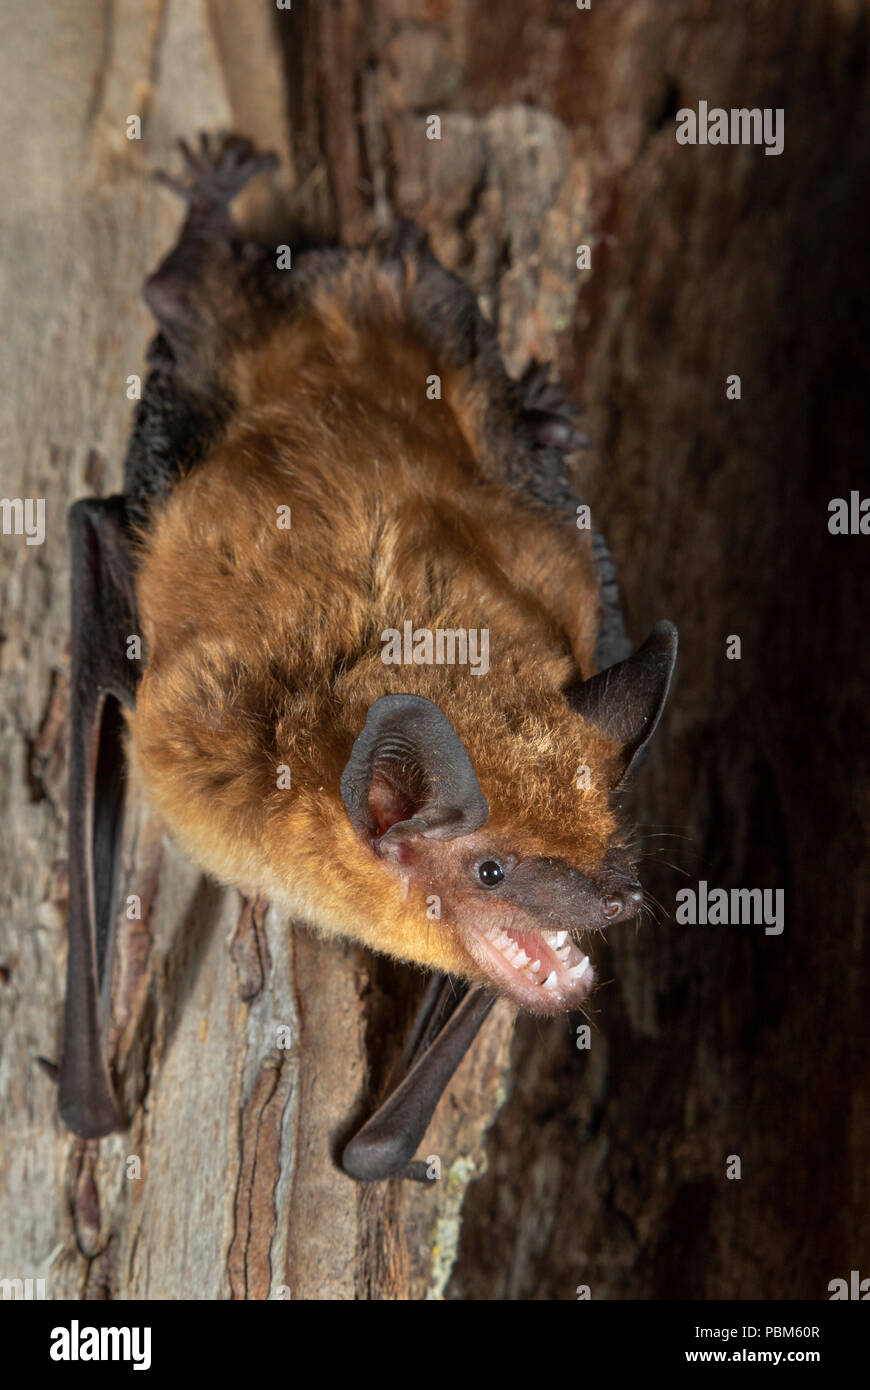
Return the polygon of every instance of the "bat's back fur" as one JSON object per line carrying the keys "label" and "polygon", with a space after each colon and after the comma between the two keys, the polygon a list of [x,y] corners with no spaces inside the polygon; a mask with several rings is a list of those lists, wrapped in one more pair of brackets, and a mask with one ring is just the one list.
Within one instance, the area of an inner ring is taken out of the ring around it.
{"label": "bat's back fur", "polygon": [[[136,591],[148,658],[131,721],[133,759],[152,801],[190,853],[220,879],[263,888],[296,914],[327,930],[348,931],[377,948],[444,969],[467,969],[467,962],[421,930],[425,907],[394,881],[386,903],[382,866],[363,852],[337,792],[342,770],[372,702],[390,691],[413,692],[438,704],[460,736],[490,807],[489,830],[507,833],[522,853],[556,855],[591,871],[602,859],[616,827],[607,796],[617,744],[570,709],[562,692],[571,680],[594,673],[600,582],[586,532],[578,531],[570,507],[555,508],[507,480],[499,433],[512,408],[508,380],[462,350],[445,351],[420,308],[426,270],[412,251],[397,265],[378,254],[353,253],[313,280],[301,308],[266,319],[267,331],[235,333],[221,363],[221,392],[230,404],[212,449],[152,506],[143,536]],[[410,620],[415,629],[488,629],[491,671],[484,677],[461,665],[384,665],[382,633]],[[441,399],[427,397],[427,379],[440,377]],[[590,785],[577,787],[579,764],[591,769]],[[280,768],[289,768],[292,791],[279,786]]]}

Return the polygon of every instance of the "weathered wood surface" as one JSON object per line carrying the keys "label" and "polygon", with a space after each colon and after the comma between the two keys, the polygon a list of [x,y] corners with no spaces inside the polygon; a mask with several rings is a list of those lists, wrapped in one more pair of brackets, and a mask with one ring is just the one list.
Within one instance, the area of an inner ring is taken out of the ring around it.
{"label": "weathered wood surface", "polygon": [[[3,495],[45,497],[48,537],[41,548],[3,537],[0,764],[5,800],[0,848],[0,1277],[47,1276],[50,1296],[177,1297],[362,1297],[571,1298],[581,1282],[597,1297],[825,1297],[829,1280],[867,1262],[867,1042],[866,539],[828,536],[826,503],[866,478],[866,279],[862,245],[870,155],[866,0],[727,5],[708,0],[625,0],[580,12],[567,0],[492,7],[483,0],[295,0],[292,12],[226,0],[32,6],[13,0],[0,59]],[[65,946],[66,505],[78,495],[115,489],[129,421],[126,376],[139,370],[151,327],[138,290],[174,235],[179,208],[148,179],[182,133],[233,126],[282,154],[282,173],[245,205],[254,226],[276,202],[320,231],[358,242],[397,212],[422,222],[441,258],[467,276],[496,320],[509,367],[552,356],[584,404],[595,449],[579,463],[578,483],[612,545],[636,639],[661,615],[681,626],[679,685],[634,803],[650,837],[647,883],[668,910],[683,880],[664,860],[718,885],[785,887],[786,932],[649,925],[613,936],[589,1053],[576,1051],[571,1024],[520,1024],[506,1101],[484,1147],[482,1135],[503,1097],[511,1012],[493,1018],[440,1111],[430,1150],[458,1163],[435,1191],[394,1184],[360,1190],[323,1157],[383,1077],[408,975],[248,912],[189,868],[139,805],[131,813],[124,881],[147,905],[143,923],[128,924],[115,1003],[121,1071],[135,1121],[129,1134],[84,1147],[60,1129],[53,1090],[34,1057],[57,1055]],[[786,108],[786,152],[676,146],[673,113],[698,101]],[[743,400],[725,401],[727,373],[741,373]],[[574,247],[592,245],[593,270],[576,271]],[[126,117],[143,115],[142,142],[125,139]],[[726,635],[742,637],[742,661],[725,660]],[[742,1156],[743,1179],[726,1181],[725,1157]],[[442,116],[442,140],[424,138],[430,113]],[[142,1179],[125,1177],[129,1154],[142,1157]]]}

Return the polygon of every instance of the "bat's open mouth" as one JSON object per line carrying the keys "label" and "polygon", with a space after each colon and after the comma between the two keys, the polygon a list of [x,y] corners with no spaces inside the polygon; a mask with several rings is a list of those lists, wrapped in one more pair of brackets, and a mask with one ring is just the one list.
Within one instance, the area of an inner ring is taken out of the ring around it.
{"label": "bat's open mouth", "polygon": [[506,994],[522,1007],[537,1013],[553,1015],[578,1007],[588,995],[594,981],[594,971],[588,958],[566,930],[535,931],[491,926],[477,931],[467,943],[477,963],[501,993]]}

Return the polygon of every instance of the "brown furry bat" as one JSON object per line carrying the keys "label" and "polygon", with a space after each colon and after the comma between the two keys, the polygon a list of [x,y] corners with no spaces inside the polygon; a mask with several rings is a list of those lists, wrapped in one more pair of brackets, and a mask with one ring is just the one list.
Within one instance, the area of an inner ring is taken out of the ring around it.
{"label": "brown furry bat", "polygon": [[[621,839],[612,798],[657,723],[674,665],[676,631],[661,623],[641,650],[598,676],[602,578],[588,531],[578,530],[560,450],[572,443],[572,428],[536,378],[517,384],[505,376],[491,331],[466,288],[440,266],[407,225],[366,251],[309,253],[281,272],[272,253],[244,246],[226,207],[250,175],[269,161],[233,138],[188,158],[190,212],[178,244],[145,289],[161,330],[128,458],[123,499],[76,504],[71,517],[74,553],[72,889],[70,975],[62,1104],[73,1129],[102,1132],[119,1122],[107,1075],[94,1095],[99,999],[108,958],[119,802],[119,724],[109,708],[116,697],[127,705],[127,755],[151,804],[189,855],[221,882],[265,892],[297,921],[473,983],[479,1022],[495,990],[536,1013],[556,1014],[580,1005],[594,982],[587,949],[591,931],[633,916],[643,897]],[[126,636],[143,636],[142,675],[125,656]]]}

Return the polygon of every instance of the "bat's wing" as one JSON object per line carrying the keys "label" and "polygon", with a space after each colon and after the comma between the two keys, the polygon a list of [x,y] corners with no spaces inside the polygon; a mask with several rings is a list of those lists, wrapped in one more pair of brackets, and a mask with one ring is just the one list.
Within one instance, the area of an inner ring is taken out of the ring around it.
{"label": "bat's wing", "polygon": [[427,1181],[426,1162],[413,1161],[438,1101],[495,1002],[495,996],[479,987],[469,988],[438,972],[429,981],[395,1072],[391,1090],[376,1112],[347,1144],[342,1155],[342,1167],[348,1175],[360,1181],[375,1181],[397,1176]]}
{"label": "bat's wing", "polygon": [[245,296],[240,235],[227,206],[253,174],[274,164],[274,155],[258,155],[248,141],[230,137],[214,142],[203,137],[198,153],[183,147],[188,181],[163,178],[189,203],[189,213],[177,245],[146,285],[146,297],[162,329],[149,348],[150,371],[137,412],[125,462],[124,497],[78,502],[70,511],[72,583],[69,956],[59,1103],[64,1121],[78,1134],[93,1138],[121,1127],[121,1118],[110,1078],[104,1041],[112,979],[115,897],[124,790],[123,721],[120,706],[134,704],[139,662],[127,659],[127,638],[137,633],[130,527],[146,528],[153,503],[168,495],[177,478],[198,461],[225,420],[227,407],[213,369],[222,345],[250,330],[250,306]]}
{"label": "bat's wing", "polygon": [[71,552],[71,671],[69,828],[69,915],[67,981],[60,1076],[60,1112],[65,1123],[81,1137],[99,1137],[121,1127],[122,1121],[109,1073],[104,1037],[112,980],[116,884],[125,784],[122,705],[133,706],[139,662],[127,659],[128,638],[137,635],[133,561],[123,497],[85,499],[75,504],[68,515]]}

